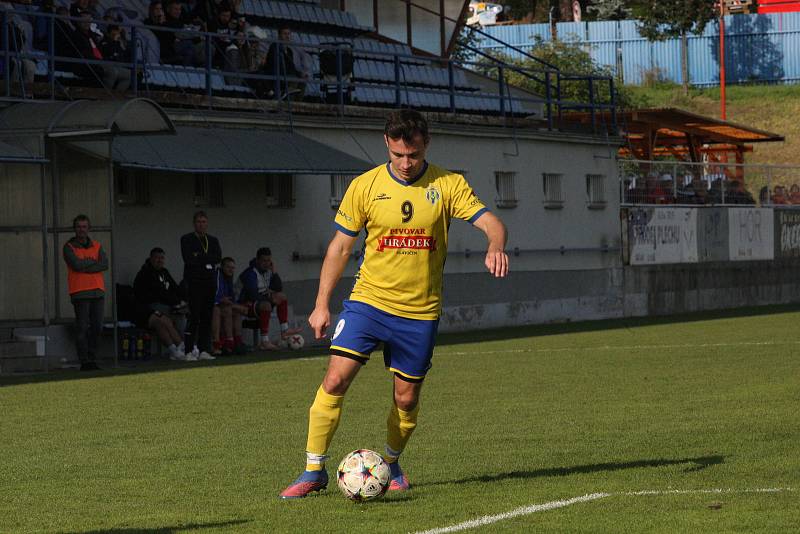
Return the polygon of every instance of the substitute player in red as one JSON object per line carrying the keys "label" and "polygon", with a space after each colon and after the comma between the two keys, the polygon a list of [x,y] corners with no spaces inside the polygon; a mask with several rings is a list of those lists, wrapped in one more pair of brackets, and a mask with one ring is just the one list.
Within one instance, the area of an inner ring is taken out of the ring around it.
{"label": "substitute player in red", "polygon": [[365,252],[350,298],[346,300],[331,341],[329,367],[310,409],[305,471],[280,494],[282,498],[299,498],[327,487],[328,479],[325,464],[328,449],[339,422],[345,393],[361,367],[380,342],[384,343],[384,364],[393,373],[394,397],[387,421],[387,438],[384,458],[390,465],[392,476],[390,490],[407,490],[410,484],[401,469],[398,460],[416,426],[422,383],[430,367],[440,313],[443,270],[447,252],[448,228],[453,217],[465,220],[484,232],[489,241],[484,265],[494,277],[505,277],[508,272],[508,257],[504,251],[507,238],[506,228],[496,216],[489,212],[463,177],[427,162],[425,158],[430,139],[425,118],[416,111],[404,110],[389,114],[384,135],[390,161],[357,177],[348,188],[335,218],[336,232],[329,246],[323,263],[315,308],[308,319],[317,339],[323,338],[330,323],[329,303],[332,292],[341,276],[360,230],[366,229]]}

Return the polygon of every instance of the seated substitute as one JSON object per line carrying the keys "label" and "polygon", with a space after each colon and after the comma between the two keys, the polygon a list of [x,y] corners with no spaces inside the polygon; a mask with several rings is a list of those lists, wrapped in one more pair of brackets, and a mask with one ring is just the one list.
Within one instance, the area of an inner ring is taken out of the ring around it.
{"label": "seated substitute", "polygon": [[217,287],[212,314],[212,322],[213,356],[236,354],[245,354],[247,350],[242,340],[241,333],[241,317],[247,314],[248,310],[247,306],[237,303],[235,297],[234,285],[235,259],[226,256],[221,262],[221,267],[217,272]]}
{"label": "seated substitute", "polygon": [[282,282],[276,270],[271,257],[271,250],[267,247],[258,248],[256,257],[251,261],[249,266],[239,277],[241,288],[239,303],[247,306],[249,316],[258,318],[261,337],[259,349],[264,350],[277,350],[277,346],[270,342],[268,334],[270,317],[272,309],[276,307],[279,320],[282,340],[301,332],[300,328],[288,328],[288,301],[286,296],[283,292]]}
{"label": "seated substitute", "polygon": [[136,302],[137,314],[136,323],[140,328],[153,330],[164,345],[168,346],[171,360],[190,361],[192,357],[185,353],[185,345],[181,335],[175,325],[175,316],[179,310],[185,308],[186,304],[183,300],[179,286],[164,265],[165,261],[165,253],[162,248],[156,247],[150,251],[149,256],[139,271],[134,282],[134,291]]}

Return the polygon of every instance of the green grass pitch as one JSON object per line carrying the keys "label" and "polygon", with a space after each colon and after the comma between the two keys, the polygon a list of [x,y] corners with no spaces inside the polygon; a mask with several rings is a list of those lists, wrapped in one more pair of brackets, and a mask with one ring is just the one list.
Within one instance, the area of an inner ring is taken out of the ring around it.
{"label": "green grass pitch", "polygon": [[[332,481],[326,493],[305,500],[284,502],[276,497],[303,467],[307,410],[327,364],[323,355],[285,359],[249,356],[205,364],[169,365],[142,372],[125,371],[0,379],[0,532],[320,532],[410,532],[445,527],[526,507],[605,491],[610,496],[496,522],[476,532],[798,532],[800,510],[800,312],[785,307],[651,320],[632,320],[531,327],[483,333],[441,336],[422,398],[419,425],[401,462],[413,486],[410,492],[359,505],[345,500]],[[392,384],[377,352],[350,390],[332,449],[330,471],[344,454],[356,448],[382,449]],[[629,494],[646,490],[727,490],[722,493]],[[744,492],[769,488],[791,488],[780,492]]]}

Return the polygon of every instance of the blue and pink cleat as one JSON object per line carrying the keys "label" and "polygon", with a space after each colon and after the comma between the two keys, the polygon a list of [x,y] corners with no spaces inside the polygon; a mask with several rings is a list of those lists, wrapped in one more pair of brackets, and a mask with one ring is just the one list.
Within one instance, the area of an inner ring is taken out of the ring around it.
{"label": "blue and pink cleat", "polygon": [[280,498],[285,499],[290,499],[303,498],[314,492],[318,492],[326,488],[328,483],[328,475],[325,469],[318,471],[305,471],[291,484],[280,494]]}
{"label": "blue and pink cleat", "polygon": [[399,466],[399,462],[396,461],[388,464],[390,468],[391,479],[388,491],[405,491],[410,489],[410,485],[407,478]]}

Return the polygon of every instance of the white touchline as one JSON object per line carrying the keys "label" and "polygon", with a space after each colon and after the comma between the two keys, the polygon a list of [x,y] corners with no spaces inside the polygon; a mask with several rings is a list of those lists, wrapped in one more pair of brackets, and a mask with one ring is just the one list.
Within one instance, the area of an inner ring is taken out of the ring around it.
{"label": "white touchline", "polygon": [[577,503],[591,501],[607,497],[611,494],[605,493],[594,493],[570,499],[555,501],[518,508],[509,512],[493,516],[486,516],[451,526],[422,531],[416,534],[441,534],[474,528],[521,516],[568,506]]}
{"label": "white touchline", "polygon": [[608,497],[619,496],[645,496],[679,494],[715,494],[738,493],[768,493],[791,492],[795,488],[785,487],[777,487],[775,488],[729,489],[721,488],[682,490],[645,490],[616,493],[593,493],[569,499],[555,501],[518,508],[498,515],[486,516],[449,526],[422,531],[418,531],[414,534],[442,534],[476,528],[498,522],[522,516],[564,507],[578,503],[592,501]]}
{"label": "white touchline", "polygon": [[745,342],[731,342],[688,344],[635,345],[619,346],[611,346],[607,345],[601,346],[571,347],[539,348],[505,349],[482,351],[436,351],[435,355],[453,355],[500,354],[523,353],[542,353],[584,351],[617,350],[646,350],[688,348],[728,347],[741,346],[761,346],[794,345],[800,344],[800,341],[777,341]]}

